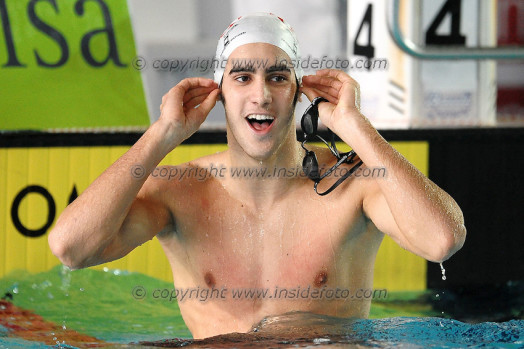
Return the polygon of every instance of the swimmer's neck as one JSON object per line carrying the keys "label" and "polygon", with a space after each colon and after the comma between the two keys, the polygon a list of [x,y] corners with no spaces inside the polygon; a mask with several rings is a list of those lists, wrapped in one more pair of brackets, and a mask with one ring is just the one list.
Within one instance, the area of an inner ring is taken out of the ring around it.
{"label": "swimmer's neck", "polygon": [[[230,147],[225,153],[228,167],[236,169],[259,170],[259,172],[252,171],[253,175],[248,178],[241,179],[232,177],[230,172],[224,183],[227,190],[233,196],[249,206],[258,209],[268,208],[296,185],[301,177],[296,177],[291,175],[302,169],[303,151],[295,137],[287,137],[286,140],[273,155],[265,159],[256,159],[235,147]],[[286,176],[283,171],[288,171]]]}

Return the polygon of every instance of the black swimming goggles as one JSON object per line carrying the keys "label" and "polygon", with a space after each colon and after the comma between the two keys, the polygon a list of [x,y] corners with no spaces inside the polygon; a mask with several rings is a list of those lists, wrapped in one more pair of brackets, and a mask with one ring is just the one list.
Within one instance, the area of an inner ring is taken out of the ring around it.
{"label": "black swimming goggles", "polygon": [[[304,140],[301,145],[306,152],[303,161],[303,171],[308,177],[315,182],[314,189],[317,194],[322,196],[328,194],[332,191],[357,170],[364,163],[360,161],[336,181],[330,188],[323,192],[318,192],[317,187],[320,181],[331,174],[342,164],[351,164],[357,154],[352,150],[345,153],[340,153],[337,148],[335,142],[335,134],[328,128],[331,139],[330,143],[317,134],[318,120],[319,115],[318,108],[318,104],[322,102],[328,102],[328,100],[322,97],[316,97],[304,113],[301,120],[301,127],[304,134]],[[318,161],[315,153],[305,147],[305,143],[315,138],[321,140],[329,148],[331,152],[338,160],[331,168],[321,175],[319,169]]]}

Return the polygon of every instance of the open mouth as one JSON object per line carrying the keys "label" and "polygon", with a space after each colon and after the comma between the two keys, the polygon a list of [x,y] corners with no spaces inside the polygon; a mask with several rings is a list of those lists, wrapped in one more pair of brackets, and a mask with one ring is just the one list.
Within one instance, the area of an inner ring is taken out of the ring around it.
{"label": "open mouth", "polygon": [[251,114],[246,118],[249,123],[254,130],[259,131],[263,131],[269,128],[273,122],[274,121],[274,117],[269,115],[253,114]]}

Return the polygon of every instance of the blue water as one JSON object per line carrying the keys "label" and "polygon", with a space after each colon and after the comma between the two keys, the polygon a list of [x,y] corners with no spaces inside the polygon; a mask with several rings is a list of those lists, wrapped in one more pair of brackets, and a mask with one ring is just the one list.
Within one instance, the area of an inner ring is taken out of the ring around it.
{"label": "blue water", "polygon": [[[427,303],[427,296],[420,301],[422,294],[390,293],[388,301],[372,302],[371,319],[340,319],[300,313],[279,316],[260,323],[253,332],[243,335],[227,335],[202,342],[193,342],[198,347],[242,348],[251,346],[280,348],[295,347],[363,347],[384,348],[388,347],[417,348],[524,348],[524,320],[514,320],[499,322],[468,323],[445,317],[449,315]],[[65,328],[106,341],[105,347],[136,347],[129,342],[154,341],[177,338],[185,339],[166,341],[174,345],[181,346],[191,342],[190,334],[183,322],[176,302],[147,298],[139,300],[134,299],[131,292],[138,284],[149,290],[156,288],[171,288],[172,284],[139,274],[119,271],[100,271],[88,270],[68,272],[59,267],[40,274],[19,273],[0,279],[0,297],[8,293],[12,304],[40,315],[48,322],[56,324],[57,328]],[[58,331],[55,336],[59,345],[52,346],[17,336],[9,329],[0,325],[0,348],[70,348],[66,334],[63,338]],[[90,347],[80,344],[75,347]]]}
{"label": "blue water", "polygon": [[482,348],[488,347],[507,348],[524,348],[524,320],[513,320],[502,323],[489,322],[476,324],[469,324],[450,319],[430,318],[391,318],[387,319],[361,320],[353,329],[358,333],[358,337],[374,343],[381,347],[401,345],[411,345],[423,348],[427,347],[442,348],[461,348],[465,347]]}

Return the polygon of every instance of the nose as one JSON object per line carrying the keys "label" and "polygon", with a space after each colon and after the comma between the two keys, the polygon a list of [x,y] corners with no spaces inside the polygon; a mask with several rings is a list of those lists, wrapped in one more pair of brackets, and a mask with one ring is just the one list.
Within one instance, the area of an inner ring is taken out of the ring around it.
{"label": "nose", "polygon": [[272,101],[272,93],[270,87],[267,82],[263,79],[256,79],[252,85],[251,98],[252,102],[264,108],[268,106]]}

